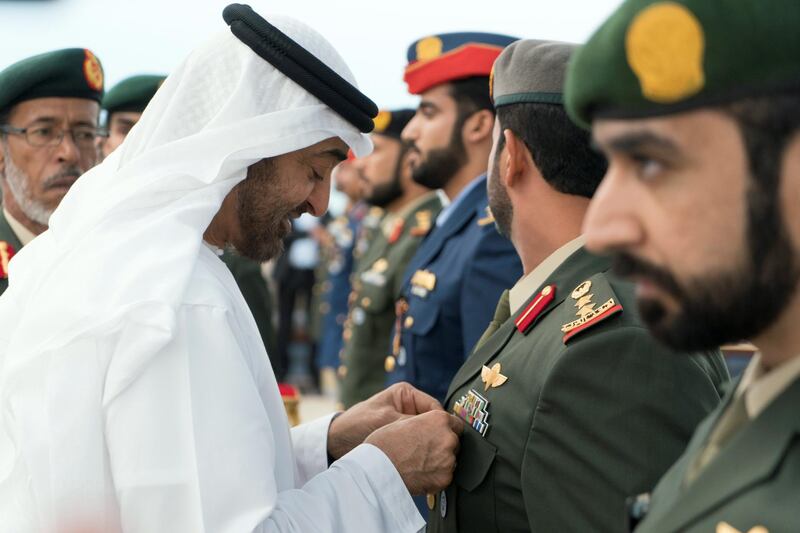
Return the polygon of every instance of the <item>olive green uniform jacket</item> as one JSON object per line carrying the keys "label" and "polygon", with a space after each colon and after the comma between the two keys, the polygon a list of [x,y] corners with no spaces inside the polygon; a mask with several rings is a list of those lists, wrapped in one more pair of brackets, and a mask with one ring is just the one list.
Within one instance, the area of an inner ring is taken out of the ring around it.
{"label": "olive green uniform jacket", "polygon": [[22,244],[11,228],[3,213],[2,209],[0,209],[0,296],[8,288],[8,280],[7,263],[10,258],[22,248]]}
{"label": "olive green uniform jacket", "polygon": [[[665,348],[651,337],[636,313],[633,286],[609,276],[609,261],[579,249],[567,258],[527,302],[471,355],[452,380],[445,403],[447,410],[467,419],[452,485],[430,499],[429,532],[512,533],[526,531],[546,533],[627,531],[625,498],[650,490],[682,453],[698,423],[718,405],[728,374],[720,352],[699,354],[691,358]],[[486,400],[486,405],[469,404],[470,391]],[[583,317],[577,304],[593,312]],[[469,425],[469,412],[479,417]],[[484,436],[476,428],[487,428]],[[568,323],[573,329],[561,330]]]}
{"label": "olive green uniform jacket", "polygon": [[350,306],[343,335],[345,342],[341,356],[342,362],[339,373],[341,379],[340,398],[346,409],[385,388],[386,360],[391,352],[391,344],[396,318],[395,303],[400,291],[406,266],[416,251],[419,244],[431,228],[436,217],[442,207],[440,199],[434,191],[418,199],[396,216],[389,214],[385,216],[381,224],[383,231],[376,232],[368,248],[358,260],[354,271]]}
{"label": "olive green uniform jacket", "polygon": [[800,380],[796,380],[753,420],[739,430],[690,485],[684,483],[687,471],[703,448],[719,418],[730,403],[736,388],[732,387],[723,404],[699,426],[685,453],[658,484],[652,497],[650,510],[642,524],[636,529],[637,533],[704,532],[720,533],[749,532],[759,526],[765,527],[759,533],[795,533],[800,531]]}

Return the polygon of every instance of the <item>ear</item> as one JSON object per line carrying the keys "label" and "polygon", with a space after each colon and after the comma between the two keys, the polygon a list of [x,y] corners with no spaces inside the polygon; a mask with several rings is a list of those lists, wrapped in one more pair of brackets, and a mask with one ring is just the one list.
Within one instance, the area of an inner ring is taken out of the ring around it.
{"label": "ear", "polygon": [[6,142],[5,138],[0,137],[0,179],[5,179],[5,162]]}
{"label": "ear", "polygon": [[473,144],[477,144],[487,140],[491,142],[493,128],[495,117],[491,110],[483,109],[472,114],[465,122],[462,132],[465,143]]}
{"label": "ear", "polygon": [[506,129],[502,132],[505,142],[504,150],[507,154],[503,178],[505,184],[507,188],[517,187],[525,175],[527,168],[527,161],[528,151],[525,145],[511,129]]}

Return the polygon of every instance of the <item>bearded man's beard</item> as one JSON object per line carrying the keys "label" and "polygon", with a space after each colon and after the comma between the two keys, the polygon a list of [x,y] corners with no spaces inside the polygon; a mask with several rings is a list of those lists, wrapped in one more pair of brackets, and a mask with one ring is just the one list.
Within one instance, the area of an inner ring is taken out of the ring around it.
{"label": "bearded man's beard", "polygon": [[[29,177],[18,167],[14,164],[7,147],[3,147],[5,166],[4,176],[12,197],[23,214],[32,221],[47,227],[51,216],[57,207],[51,207],[35,198],[31,189]],[[80,176],[81,172],[77,166],[69,165],[57,173],[45,179],[43,183],[43,189],[47,190],[52,184],[70,177]]]}
{"label": "bearded man's beard", "polygon": [[[424,159],[420,158],[418,164],[412,168],[412,179],[417,183],[431,189],[440,189],[447,185],[456,174],[467,163],[467,153],[461,134],[465,118],[461,120],[456,120],[449,144],[445,147],[430,150]],[[420,153],[419,149],[411,142],[410,149]]]}
{"label": "bearded man's beard", "polygon": [[274,166],[268,163],[258,175],[249,176],[237,186],[236,196],[238,217],[240,228],[240,239],[232,243],[239,254],[259,262],[265,262],[281,254],[284,248],[284,239],[292,231],[291,218],[295,218],[304,212],[299,206],[288,206],[282,201],[280,192],[271,187],[277,180],[274,170]]}

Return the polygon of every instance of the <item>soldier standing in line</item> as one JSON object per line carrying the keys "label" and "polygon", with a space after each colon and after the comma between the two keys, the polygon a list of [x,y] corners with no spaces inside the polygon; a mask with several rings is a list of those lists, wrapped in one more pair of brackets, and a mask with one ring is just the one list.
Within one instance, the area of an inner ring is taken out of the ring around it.
{"label": "soldier standing in line", "polygon": [[467,422],[452,485],[430,498],[429,532],[556,532],[623,531],[626,497],[651,488],[683,451],[697,423],[718,405],[728,375],[721,353],[713,349],[690,360],[687,353],[670,350],[648,334],[635,308],[634,286],[610,275],[610,260],[585,251],[581,225],[589,203],[607,168],[604,159],[591,148],[589,135],[571,122],[561,102],[565,69],[575,45],[526,39],[509,45],[494,64],[493,91],[497,119],[489,178],[489,201],[499,230],[511,239],[524,266],[525,276],[502,296],[492,323],[449,387],[445,407]]}
{"label": "soldier standing in line", "polygon": [[[717,410],[701,423],[685,452],[655,488],[646,517],[637,530],[643,533],[800,532],[800,328],[800,201],[800,4],[795,0],[761,2],[628,0],[621,5],[574,56],[566,84],[566,106],[577,123],[590,128],[596,143],[609,160],[609,170],[591,204],[584,224],[588,249],[612,254],[618,271],[636,282],[638,304],[643,318],[655,336],[681,350],[704,349],[747,338],[760,350]],[[641,497],[632,508],[640,519],[649,499]]]}
{"label": "soldier standing in line", "polygon": [[0,186],[2,190],[2,211],[0,215],[0,295],[8,288],[9,261],[21,248],[47,229],[50,217],[78,178],[97,163],[96,143],[98,136],[99,103],[103,95],[104,77],[101,64],[91,51],[84,49],[64,49],[27,58],[8,67],[0,73]]}
{"label": "soldier standing in line", "polygon": [[319,369],[321,391],[333,398],[338,398],[338,380],[336,376],[342,344],[342,333],[348,310],[348,299],[351,289],[350,278],[352,274],[354,261],[353,253],[360,226],[368,208],[367,204],[363,201],[363,182],[351,158],[339,164],[334,170],[333,179],[336,189],[346,195],[348,203],[343,214],[329,221],[326,226],[315,233],[315,237],[320,243],[322,260],[317,270],[318,281],[315,287],[315,296],[318,301],[316,318],[319,326],[317,357],[316,363]]}
{"label": "soldier standing in line", "polygon": [[355,160],[354,165],[366,181],[365,196],[367,202],[384,210],[385,214],[380,223],[380,228],[359,261],[359,267],[353,274],[353,287],[345,332],[348,339],[342,350],[340,371],[341,383],[340,400],[346,408],[368,398],[384,388],[386,367],[393,359],[389,356],[391,335],[396,322],[395,303],[407,264],[430,229],[441,208],[441,201],[435,192],[416,183],[412,178],[408,158],[408,146],[401,142],[400,133],[414,114],[413,110],[381,111],[375,119],[375,128],[371,134],[374,146],[373,152],[366,157]]}
{"label": "soldier standing in line", "polygon": [[432,189],[442,189],[450,203],[439,214],[430,234],[420,246],[405,271],[397,313],[397,324],[391,358],[386,361],[387,383],[406,381],[442,401],[452,377],[465,360],[492,317],[493,309],[503,290],[515,283],[523,273],[519,259],[510,241],[498,233],[488,210],[485,172],[492,141],[494,110],[489,93],[489,76],[494,60],[516,38],[488,33],[455,33],[427,37],[415,42],[409,49],[405,80],[411,93],[421,95],[416,114],[403,131],[402,138],[409,142],[413,180]]}

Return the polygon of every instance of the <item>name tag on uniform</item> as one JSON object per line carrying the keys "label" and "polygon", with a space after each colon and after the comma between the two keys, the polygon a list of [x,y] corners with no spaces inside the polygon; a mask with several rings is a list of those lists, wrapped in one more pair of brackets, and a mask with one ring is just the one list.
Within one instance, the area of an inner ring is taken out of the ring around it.
{"label": "name tag on uniform", "polygon": [[411,293],[422,298],[427,297],[428,293],[434,290],[436,283],[436,275],[426,270],[418,270],[413,274],[411,281]]}
{"label": "name tag on uniform", "polygon": [[461,418],[469,425],[484,437],[489,429],[488,416],[489,418],[488,409],[489,402],[484,397],[474,390],[471,390],[457,401],[456,401],[453,407],[453,411],[455,415]]}

